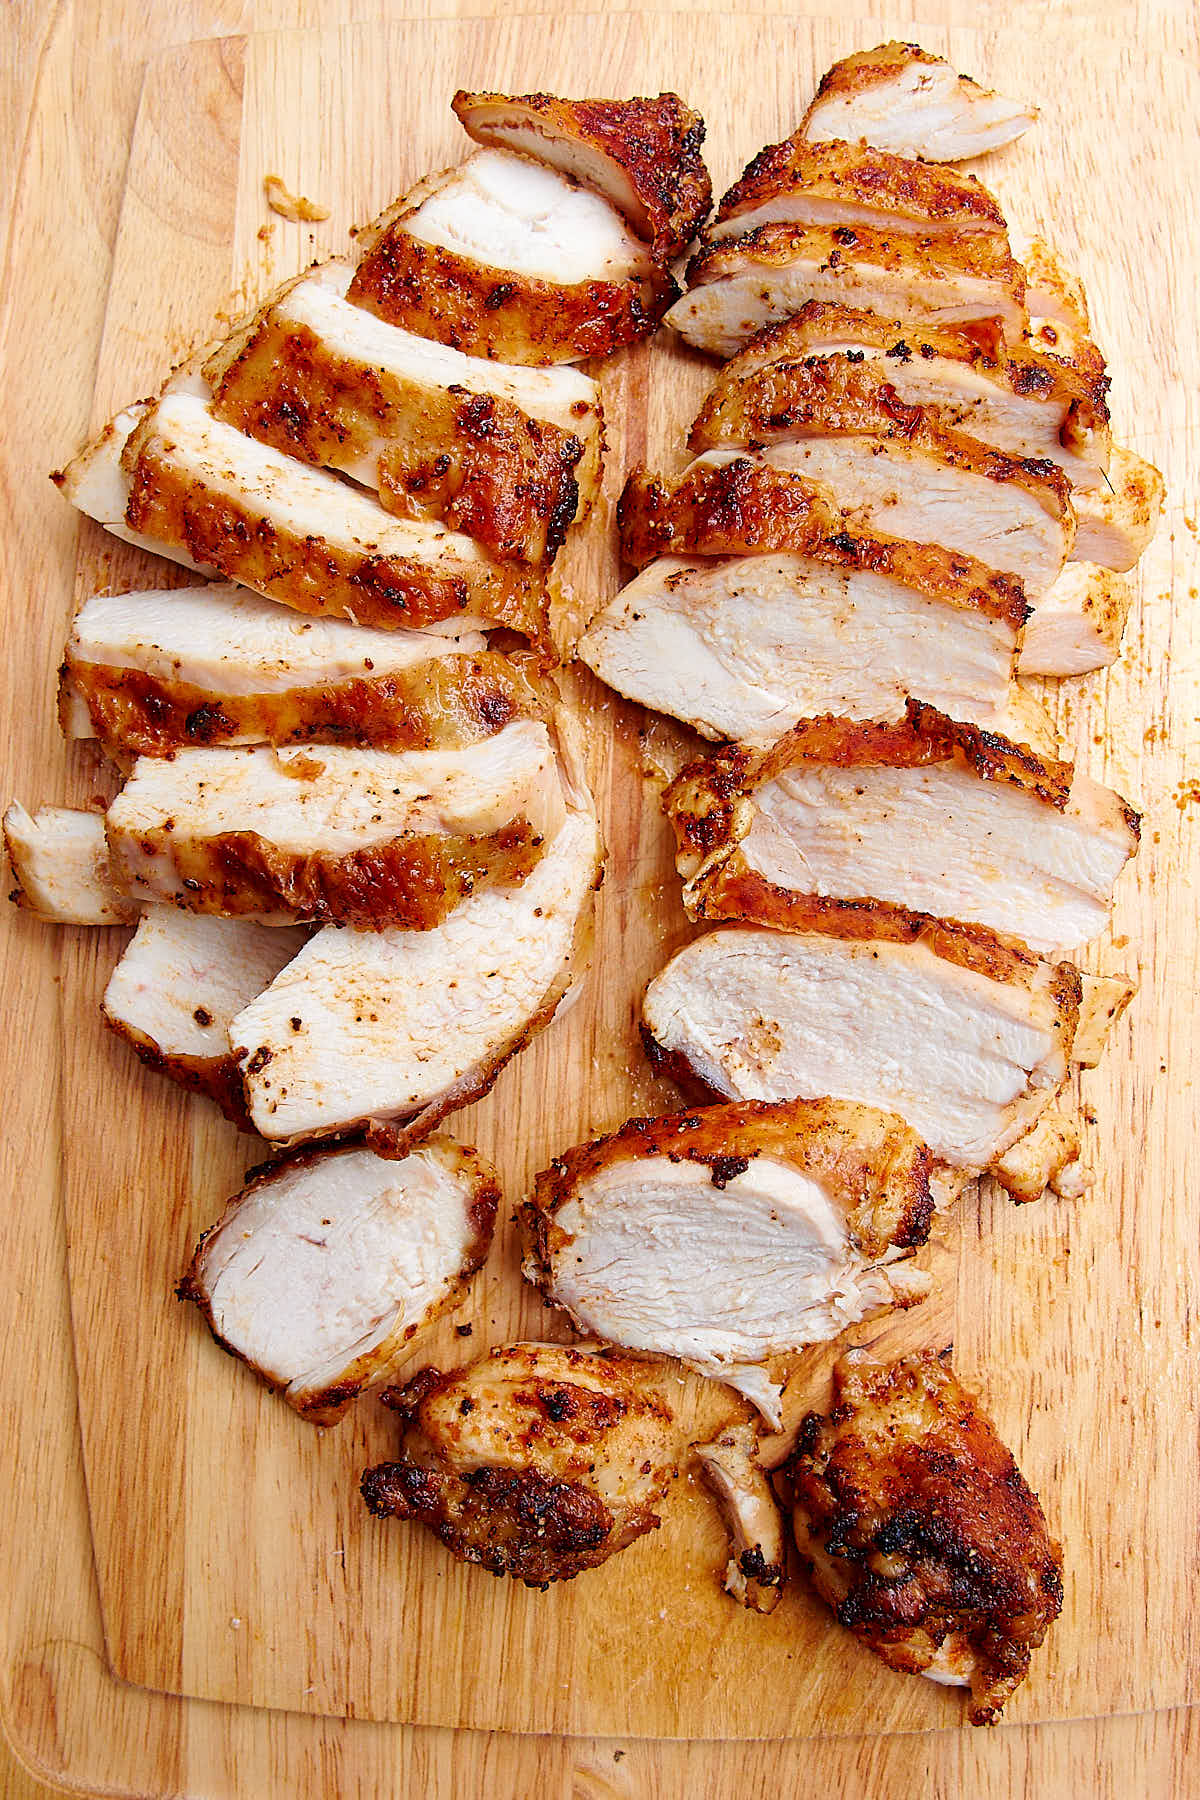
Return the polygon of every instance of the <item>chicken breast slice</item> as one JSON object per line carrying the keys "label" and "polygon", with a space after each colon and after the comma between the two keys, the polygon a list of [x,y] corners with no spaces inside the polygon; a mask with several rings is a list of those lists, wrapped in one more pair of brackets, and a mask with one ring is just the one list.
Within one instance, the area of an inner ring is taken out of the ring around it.
{"label": "chicken breast slice", "polygon": [[504,1064],[551,1018],[585,961],[591,899],[602,858],[599,831],[591,811],[574,809],[522,885],[481,890],[462,902],[433,931],[362,933],[331,928],[317,934],[275,983],[232,1022],[229,1039],[243,1070],[251,1117],[260,1134],[274,1143],[326,1135],[372,1122],[373,1143],[401,1150],[453,1110],[486,1093]]}
{"label": "chicken breast slice", "polygon": [[551,168],[505,150],[483,149],[459,166],[429,177],[380,216],[359,240],[362,256],[347,298],[389,322],[474,355],[516,363],[551,364],[607,354],[652,332],[678,291],[674,281],[606,200]]}
{"label": "chicken breast slice", "polygon": [[142,1062],[189,1089],[210,1096],[233,1122],[249,1130],[241,1076],[229,1049],[228,1030],[231,1019],[268,986],[304,944],[308,934],[299,928],[269,928],[251,920],[202,917],[164,905],[148,907],[107,984],[100,1009],[106,1022],[130,1044]]}
{"label": "chicken breast slice", "polygon": [[1137,982],[1125,973],[1105,976],[1083,973],[1081,977],[1082,989],[1079,1020],[1071,1052],[1072,1063],[1087,1068],[1094,1068],[1098,1065],[1112,1031],[1137,993]]}
{"label": "chicken breast slice", "polygon": [[795,1540],[818,1592],[848,1628],[890,1667],[972,1690],[967,1714],[973,1724],[994,1723],[1008,1698],[1028,1673],[1032,1654],[1062,1607],[1062,1552],[1050,1536],[1041,1506],[988,1419],[942,1358],[929,1352],[886,1366],[854,1350],[835,1364],[833,1406],[828,1417],[809,1413],[784,1473],[792,1494]]}
{"label": "chicken breast slice", "polygon": [[724,1589],[743,1606],[765,1615],[775,1610],[786,1579],[786,1555],[782,1515],[768,1477],[757,1459],[758,1434],[752,1423],[730,1425],[709,1442],[693,1446],[693,1453],[725,1519],[730,1538],[731,1555],[724,1574]]}
{"label": "chicken breast slice", "polygon": [[494,1169],[476,1152],[447,1137],[434,1137],[401,1161],[386,1160],[361,1147],[310,1150],[258,1170],[201,1240],[177,1292],[198,1305],[218,1343],[248,1366],[303,1417],[317,1426],[335,1424],[358,1395],[387,1377],[433,1321],[458,1302],[489,1251],[500,1192]]}
{"label": "chicken breast slice", "polygon": [[754,1404],[774,1429],[781,1429],[781,1385],[768,1366],[890,1305],[911,1304],[927,1292],[928,1278],[904,1265],[906,1253],[926,1240],[933,1211],[927,1148],[898,1118],[829,1100],[780,1106],[721,1106],[661,1119],[633,1121],[611,1136],[560,1154],[539,1176],[520,1213],[529,1249],[523,1272],[585,1333],[642,1353],[675,1356],[702,1375],[730,1384]]}
{"label": "chicken breast slice", "polygon": [[567,100],[541,93],[517,96],[459,90],[451,101],[454,112],[469,135],[483,145],[514,151],[545,164],[602,196],[623,215],[638,236],[649,242],[655,257],[665,261],[683,253],[711,206],[711,181],[700,152],[706,134],[703,118],[672,92],[623,100]]}
{"label": "chicken breast slice", "polygon": [[101,814],[48,806],[31,815],[19,801],[12,801],[2,817],[5,846],[16,886],[10,897],[19,907],[49,922],[77,925],[131,924],[139,915],[139,905],[115,885],[111,871],[104,818]]}
{"label": "chicken breast slice", "polygon": [[903,724],[858,724],[828,716],[803,722],[762,755],[732,745],[683,769],[662,798],[676,834],[686,909],[691,917],[761,919],[802,929],[829,927],[839,913],[856,919],[867,905],[876,919],[895,907],[911,927],[919,914],[988,927],[1042,952],[1070,952],[1099,934],[1107,924],[1115,881],[1138,845],[1140,820],[1122,798],[1074,769],[988,731],[955,722],[911,699]]}
{"label": "chicken breast slice", "polygon": [[647,1048],[665,1070],[722,1098],[781,1100],[829,1095],[899,1114],[941,1160],[974,1173],[986,1168],[1033,1125],[1063,1084],[1078,1015],[1080,978],[1068,964],[1049,965],[980,933],[925,926],[905,940],[871,933],[869,914],[855,939],[745,927],[716,929],[682,949],[650,984],[642,1007]]}
{"label": "chicken breast slice", "polygon": [[341,746],[180,750],[170,759],[139,758],[127,784],[108,809],[106,826],[114,874],[126,891],[203,913],[252,914],[267,923],[334,921],[364,929],[432,927],[476,887],[522,880],[563,821],[563,800],[554,742],[544,722],[518,719],[494,737],[461,750],[390,752],[349,749]]}
{"label": "chicken breast slice", "polygon": [[499,1347],[478,1362],[454,1372],[424,1369],[402,1389],[385,1391],[384,1401],[398,1413],[403,1433],[397,1460],[366,1470],[360,1486],[370,1512],[425,1524],[457,1559],[540,1588],[594,1568],[660,1524],[658,1509],[676,1472],[677,1435],[671,1410],[648,1382],[645,1367],[630,1359],[557,1345],[520,1343]]}
{"label": "chicken breast slice", "polygon": [[1027,1204],[1039,1200],[1049,1187],[1066,1199],[1079,1197],[1090,1181],[1079,1162],[1081,1143],[1078,1125],[1055,1108],[1050,1108],[1041,1115],[1032,1131],[1012,1145],[994,1164],[990,1173],[1016,1204]]}
{"label": "chicken breast slice", "polygon": [[1155,535],[1164,504],[1166,486],[1160,473],[1152,464],[1126,449],[1114,445],[1110,461],[1108,485],[1094,492],[1080,495],[1076,503],[1077,527],[1073,555],[1077,562],[1097,564],[1123,573],[1133,568]]}
{"label": "chicken breast slice", "polygon": [[1016,139],[1036,121],[1038,110],[980,86],[971,78],[957,74],[949,63],[916,45],[893,41],[839,60],[825,74],[801,124],[800,133],[811,141],[858,140],[905,157],[920,157],[932,162],[956,162],[987,153]]}
{"label": "chicken breast slice", "polygon": [[1127,577],[1093,563],[1074,561],[1067,564],[1046,592],[1040,595],[1035,609],[1025,626],[1018,657],[1018,670],[1021,675],[1073,676],[1111,665],[1118,655],[1135,591]]}

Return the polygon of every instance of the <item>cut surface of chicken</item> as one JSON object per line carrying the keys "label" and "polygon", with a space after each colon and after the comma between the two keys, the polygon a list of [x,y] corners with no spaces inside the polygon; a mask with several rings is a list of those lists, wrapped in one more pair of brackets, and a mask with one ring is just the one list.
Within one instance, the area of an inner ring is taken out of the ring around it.
{"label": "cut surface of chicken", "polygon": [[229,1037],[241,1064],[254,1128],[270,1141],[299,1140],[374,1122],[372,1142],[401,1149],[451,1111],[486,1093],[502,1067],[552,1016],[585,960],[592,893],[598,879],[601,851],[596,818],[582,807],[573,811],[520,887],[492,888],[469,897],[432,931],[359,933],[329,928],[317,934],[275,982],[233,1022]]}
{"label": "cut surface of chicken", "polygon": [[459,90],[452,100],[453,110],[468,134],[480,144],[514,151],[546,164],[596,192],[621,212],[638,236],[649,241],[656,257],[665,260],[681,254],[696,233],[711,206],[711,181],[700,152],[705,133],[703,118],[672,92],[623,100],[568,100],[542,93],[515,96]]}
{"label": "cut surface of chicken", "polygon": [[732,1424],[707,1443],[692,1448],[706,1482],[717,1501],[729,1533],[731,1553],[723,1578],[726,1591],[748,1609],[767,1615],[775,1609],[787,1577],[783,1519],[767,1475],[757,1459],[758,1434],[753,1424]]}
{"label": "cut surface of chicken", "polygon": [[866,724],[827,716],[802,722],[762,755],[732,745],[683,769],[662,798],[675,830],[685,906],[692,918],[753,917],[746,900],[759,889],[771,890],[765,922],[835,930],[837,914],[858,917],[869,902],[877,919],[894,907],[908,928],[917,928],[921,914],[988,928],[1045,953],[1075,950],[1105,928],[1117,877],[1137,848],[1140,821],[1122,798],[1064,763],[910,701],[902,724]]}
{"label": "cut surface of chicken", "polygon": [[320,1426],[335,1423],[359,1394],[388,1376],[421,1332],[458,1300],[489,1252],[500,1193],[495,1172],[474,1150],[437,1136],[400,1161],[383,1159],[364,1148],[315,1149],[264,1167],[229,1201],[222,1217],[201,1239],[177,1292],[198,1305],[218,1343],[248,1366],[303,1417]]}
{"label": "cut surface of chicken", "polygon": [[609,1137],[562,1153],[538,1178],[521,1214],[529,1250],[524,1273],[585,1333],[642,1353],[673,1356],[707,1377],[728,1383],[750,1400],[775,1430],[781,1428],[781,1385],[766,1366],[889,1306],[910,1304],[928,1291],[927,1276],[908,1267],[904,1254],[926,1240],[933,1209],[929,1188],[930,1155],[915,1133],[892,1115],[833,1101],[800,1101],[780,1106],[734,1105],[630,1123]]}
{"label": "cut surface of chicken", "polygon": [[229,1049],[228,1028],[233,1017],[267,987],[305,943],[307,934],[299,928],[270,928],[249,920],[197,916],[166,905],[148,907],[107,984],[100,1009],[107,1023],[129,1042],[143,1064],[216,1101],[228,1118],[248,1130],[241,1076]]}
{"label": "cut surface of chicken", "polygon": [[549,364],[605,355],[652,332],[678,290],[674,281],[606,200],[552,169],[506,150],[483,149],[460,166],[429,177],[377,219],[359,239],[362,256],[347,298],[383,319],[471,354],[519,363]]}
{"label": "cut surface of chicken", "polygon": [[1097,1067],[1111,1034],[1137,992],[1137,982],[1125,973],[1106,976],[1083,973],[1081,977],[1082,989],[1079,1018],[1071,1053],[1071,1062],[1087,1069]]}
{"label": "cut surface of chicken", "polygon": [[1110,666],[1117,658],[1133,599],[1134,588],[1126,576],[1088,562],[1069,562],[1039,599],[1023,633],[1018,660],[1018,672],[1023,675],[1071,676]]}
{"label": "cut surface of chicken", "polygon": [[798,312],[807,301],[829,302],[870,311],[898,321],[973,326],[984,344],[995,348],[1004,336],[1020,338],[1026,323],[1022,274],[1003,240],[982,232],[950,239],[848,226],[806,226],[765,225],[739,238],[718,242],[694,258],[688,269],[688,291],[672,306],[665,319],[688,342],[723,358],[731,355],[765,327]]}
{"label": "cut surface of chicken", "polygon": [[1016,1204],[1036,1202],[1050,1188],[1064,1197],[1076,1197],[1088,1185],[1079,1161],[1081,1142],[1077,1124],[1056,1108],[1049,1108],[1038,1120],[1032,1131],[1012,1145],[994,1164],[990,1172]]}
{"label": "cut surface of chicken", "polygon": [[113,882],[103,814],[50,806],[31,815],[20,802],[12,801],[2,817],[5,846],[16,886],[9,898],[21,908],[49,922],[93,926],[131,923],[137,919],[141,908]]}
{"label": "cut surface of chicken", "polygon": [[971,1688],[968,1716],[973,1724],[993,1723],[1013,1691],[1027,1675],[1033,1653],[1062,1607],[1062,1552],[1050,1536],[1041,1506],[984,1412],[958,1381],[945,1358],[927,1352],[890,1365],[873,1363],[860,1350],[835,1364],[833,1407],[828,1417],[809,1413],[785,1473],[792,1492],[794,1536],[817,1589],[845,1626],[892,1668]]}
{"label": "cut surface of chicken", "polygon": [[1080,494],[1076,502],[1077,527],[1072,559],[1125,573],[1134,567],[1154,537],[1164,505],[1165,483],[1156,467],[1129,450],[1114,445],[1110,459],[1107,485],[1093,492]]}
{"label": "cut surface of chicken", "polygon": [[378,492],[385,508],[401,517],[438,520],[478,541],[497,556],[535,563],[553,559],[579,509],[586,510],[597,494],[601,471],[602,409],[597,385],[572,368],[536,369],[490,363],[390,325],[345,298],[354,270],[346,263],[330,263],[285,289],[205,365],[217,418],[311,465],[336,469]]}
{"label": "cut surface of chicken", "polygon": [[[844,557],[834,549],[826,562],[795,553],[691,558],[665,556],[651,563],[593,619],[577,650],[580,657],[603,681],[627,697],[690,724],[705,737],[766,746],[804,717],[828,708],[855,719],[900,717],[908,694],[917,691],[949,715],[995,727],[1006,717],[1024,602],[1018,584],[1004,585],[992,574],[982,589],[972,578],[974,564],[933,549],[888,545],[882,540],[849,540]],[[946,580],[925,581],[918,571],[944,565]],[[957,562],[963,573],[955,583],[951,564]]]}
{"label": "cut surface of chicken", "polygon": [[127,441],[153,409],[154,401],[144,400],[123,409],[61,469],[53,471],[50,477],[70,504],[123,541],[177,563],[194,572],[211,575],[216,572],[210,565],[197,563],[183,544],[168,544],[132,529],[125,518],[129,497],[129,479],[121,461]]}
{"label": "cut surface of chicken", "polygon": [[384,1392],[403,1424],[399,1458],[364,1472],[362,1494],[372,1514],[412,1520],[427,1525],[456,1558],[540,1588],[597,1566],[661,1523],[657,1512],[675,1472],[676,1436],[672,1412],[647,1384],[644,1367],[631,1360],[555,1345],[522,1342],[493,1350],[482,1360],[454,1372],[424,1369],[403,1388]]}
{"label": "cut surface of chicken", "polygon": [[875,935],[867,908],[853,938],[746,927],[717,928],[681,950],[650,984],[643,1005],[644,1036],[653,1059],[668,1072],[717,1096],[776,1101],[828,1094],[895,1113],[908,1122],[941,1161],[975,1171],[985,1168],[1036,1121],[1064,1081],[1079,1008],[1079,976],[1068,964],[1045,964],[984,934],[926,925],[906,938]]}
{"label": "cut surface of chicken", "polygon": [[1089,306],[1083,281],[1065,263],[1057,252],[1042,239],[1016,237],[1011,244],[1025,273],[1031,337],[1060,356],[1072,352],[1077,343],[1089,341],[1091,327]]}
{"label": "cut surface of chicken", "polygon": [[816,143],[832,139],[859,140],[902,156],[952,163],[977,156],[1013,141],[1035,122],[1038,109],[1011,100],[955,72],[949,63],[914,44],[893,41],[839,60],[824,74],[799,130]]}

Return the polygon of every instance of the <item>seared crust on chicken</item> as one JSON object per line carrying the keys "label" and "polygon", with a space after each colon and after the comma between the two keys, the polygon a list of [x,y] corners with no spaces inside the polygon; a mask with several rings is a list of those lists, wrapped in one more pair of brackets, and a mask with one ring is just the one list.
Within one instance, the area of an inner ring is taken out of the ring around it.
{"label": "seared crust on chicken", "polygon": [[479,143],[514,150],[550,165],[598,192],[622,213],[639,236],[649,241],[655,257],[665,262],[680,254],[696,234],[711,205],[711,180],[700,153],[705,134],[704,119],[673,93],[619,100],[567,100],[541,93],[518,96],[458,91],[450,104],[465,130]]}
{"label": "seared crust on chicken", "polygon": [[889,1366],[869,1363],[861,1352],[848,1355],[834,1367],[834,1407],[828,1418],[810,1412],[785,1472],[792,1494],[795,1538],[817,1588],[842,1623],[892,1668],[971,1688],[968,1716],[973,1724],[992,1723],[1028,1671],[1031,1657],[1062,1607],[1062,1558],[1037,1499],[991,1424],[942,1359],[930,1352]]}
{"label": "seared crust on chicken", "polygon": [[839,60],[825,74],[799,128],[809,140],[861,140],[907,157],[950,162],[977,156],[1014,140],[1036,120],[1037,109],[1008,99],[955,72],[946,61],[914,44],[893,41]]}
{"label": "seared crust on chicken", "polygon": [[139,905],[117,886],[112,875],[103,815],[68,808],[46,807],[31,815],[20,802],[12,801],[3,815],[4,842],[16,886],[8,897],[22,909],[49,922],[93,926],[132,923],[139,915]]}
{"label": "seared crust on chicken", "polygon": [[365,1471],[361,1486],[366,1505],[375,1516],[409,1519],[425,1524],[459,1560],[540,1588],[596,1567],[660,1523],[657,1511],[675,1472],[674,1422],[667,1405],[647,1387],[643,1366],[629,1359],[554,1345],[523,1343],[498,1348],[474,1365],[449,1373],[425,1368],[402,1389],[385,1391],[383,1398],[399,1415],[404,1429],[399,1459]]}
{"label": "seared crust on chicken", "polygon": [[709,1442],[693,1446],[693,1452],[725,1520],[730,1536],[731,1555],[725,1571],[724,1584],[726,1591],[747,1608],[765,1615],[775,1610],[787,1576],[783,1519],[768,1477],[757,1460],[758,1433],[752,1424],[731,1425]]}

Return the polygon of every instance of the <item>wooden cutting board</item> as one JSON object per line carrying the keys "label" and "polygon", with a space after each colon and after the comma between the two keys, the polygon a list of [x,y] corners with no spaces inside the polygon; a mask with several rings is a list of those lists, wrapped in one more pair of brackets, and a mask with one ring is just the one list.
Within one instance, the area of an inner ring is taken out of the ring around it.
{"label": "wooden cutting board", "polygon": [[[955,1697],[883,1670],[795,1586],[769,1622],[743,1615],[718,1589],[724,1538],[709,1503],[689,1475],[676,1484],[661,1530],[586,1579],[542,1596],[460,1567],[413,1531],[368,1520],[356,1495],[361,1468],[390,1454],[394,1427],[371,1401],[334,1433],[304,1427],[220,1353],[170,1293],[189,1250],[257,1151],[204,1107],[145,1076],[94,1019],[120,935],[77,932],[63,955],[64,1151],[57,1195],[67,1217],[71,1307],[93,1539],[109,1655],[118,1677],[172,1693],[314,1712],[514,1730],[721,1738],[935,1728],[961,1717]],[[1196,795],[1194,495],[1186,487],[1197,340],[1186,174],[1195,82],[1182,63],[1160,62],[1131,107],[1127,58],[1062,33],[1042,32],[1038,70],[1027,69],[1027,35],[923,33],[977,76],[1031,95],[1045,106],[1043,124],[988,171],[1017,225],[1045,230],[1087,277],[1099,336],[1111,359],[1118,435],[1165,467],[1176,507],[1141,569],[1142,604],[1119,668],[1054,698],[1061,728],[1087,767],[1146,807],[1144,849],[1093,966],[1136,970],[1143,990],[1103,1069],[1084,1079],[1089,1154],[1101,1177],[1085,1201],[1018,1210],[991,1193],[968,1202],[932,1256],[939,1291],[924,1308],[859,1338],[954,1348],[959,1371],[980,1386],[1068,1549],[1067,1609],[1010,1716],[1047,1719],[1179,1704],[1194,1697],[1195,1417],[1194,1123],[1188,1059],[1197,920],[1186,833]],[[345,249],[345,233],[423,172],[464,152],[446,101],[456,85],[621,93],[675,87],[704,112],[718,188],[758,146],[792,128],[820,68],[864,39],[861,28],[777,20],[626,16],[362,26],[186,46],[150,65],[133,148],[94,403],[97,423],[230,315],[313,257]],[[534,1170],[564,1145],[674,1100],[643,1066],[632,1022],[643,983],[685,936],[654,777],[679,746],[675,733],[581,680],[594,779],[611,846],[593,970],[580,1000],[455,1127],[497,1158],[514,1202]],[[631,463],[678,464],[681,432],[708,366],[656,342],[605,366],[610,506]],[[519,1276],[507,1226],[472,1300],[424,1345],[419,1359],[459,1358],[516,1335],[564,1335]],[[609,517],[603,514],[564,567],[564,613],[586,612],[617,583]],[[78,591],[171,581],[166,569],[82,526]],[[327,225],[288,226],[265,211],[260,183],[269,170],[332,208]],[[664,1385],[698,1430],[735,1412],[732,1396],[668,1374]],[[21,791],[32,804],[64,792],[30,733]],[[104,789],[97,764],[75,751],[65,791],[77,803]],[[796,1377],[792,1410],[823,1396],[824,1353]],[[52,680],[43,631],[27,643],[30,690]]]}

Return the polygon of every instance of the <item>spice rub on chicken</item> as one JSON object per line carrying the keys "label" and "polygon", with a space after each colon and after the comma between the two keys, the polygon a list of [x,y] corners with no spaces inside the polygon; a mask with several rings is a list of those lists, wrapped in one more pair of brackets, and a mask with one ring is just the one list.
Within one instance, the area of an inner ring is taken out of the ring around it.
{"label": "spice rub on chicken", "polygon": [[1062,1553],[1048,1530],[1041,1506],[987,1417],[941,1357],[928,1353],[890,1365],[872,1363],[864,1352],[852,1352],[834,1367],[834,1407],[828,1417],[809,1413],[785,1472],[791,1491],[796,1542],[820,1595],[836,1610],[839,1621],[893,1669],[925,1675],[939,1683],[970,1688],[968,1716],[973,1724],[993,1723],[1029,1669],[1032,1656],[1062,1607]]}
{"label": "spice rub on chicken", "polygon": [[778,1429],[781,1423],[781,1382],[771,1365],[888,1306],[912,1304],[928,1291],[928,1277],[908,1263],[911,1250],[926,1240],[932,1215],[929,1151],[899,1118],[865,1107],[821,1099],[781,1105],[724,1105],[663,1118],[633,1120],[610,1136],[565,1152],[540,1174],[520,1214],[529,1252],[524,1274],[584,1332],[640,1352],[677,1357],[695,1371],[735,1387]]}
{"label": "spice rub on chicken", "polygon": [[830,140],[864,141],[870,145],[906,157],[923,158],[933,162],[953,162],[978,156],[1015,140],[1037,119],[1037,109],[1011,100],[954,71],[947,61],[914,44],[894,41],[839,59],[825,74],[800,126],[800,135],[815,143]]}
{"label": "spice rub on chicken", "polygon": [[361,1491],[371,1513],[424,1523],[458,1559],[539,1588],[598,1566],[660,1523],[658,1511],[675,1471],[676,1435],[671,1412],[647,1380],[647,1366],[626,1358],[548,1344],[517,1343],[494,1350],[480,1361],[449,1374],[429,1367],[383,1398],[399,1415],[403,1429],[399,1457],[364,1472]]}

